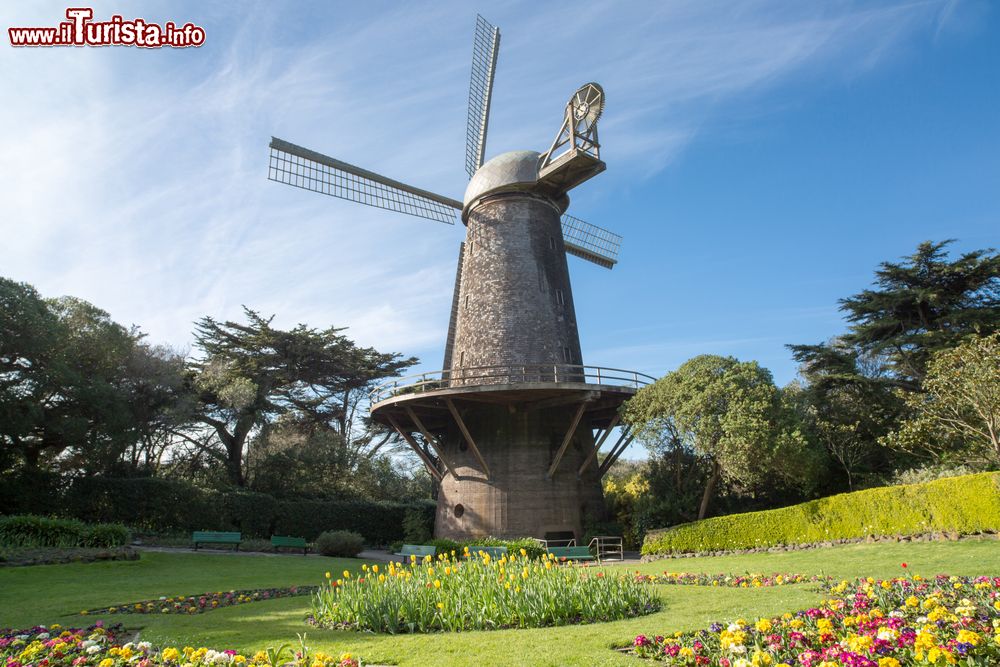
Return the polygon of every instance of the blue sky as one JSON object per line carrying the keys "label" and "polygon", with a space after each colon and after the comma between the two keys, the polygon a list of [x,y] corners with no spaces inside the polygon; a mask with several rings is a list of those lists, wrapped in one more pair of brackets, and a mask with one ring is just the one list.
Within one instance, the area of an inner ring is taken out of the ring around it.
{"label": "blue sky", "polygon": [[[545,150],[558,130],[565,101],[580,84],[594,79],[607,90],[607,106],[599,127],[606,172],[573,192],[572,214],[625,235],[620,264],[612,272],[569,258],[585,362],[661,375],[699,353],[717,353],[758,360],[784,385],[796,374],[785,344],[820,342],[845,328],[835,302],[868,286],[878,262],[910,253],[921,240],[959,238],[956,250],[1000,245],[1000,6],[987,2],[724,2],[662,1],[643,3],[461,3],[96,3],[95,16],[198,23],[208,31],[205,47],[149,51],[126,47],[22,49],[0,46],[0,128],[0,275],[33,283],[46,295],[73,294],[107,309],[118,322],[140,324],[152,340],[186,348],[194,319],[239,317],[241,304],[275,315],[280,325],[345,326],[357,342],[420,357],[424,371],[440,368],[458,246],[465,230],[357,205],[267,182],[267,144],[272,134],[426,189],[459,198],[465,187],[464,128],[472,33],[477,10],[500,27],[503,35],[486,157],[514,149]],[[67,5],[41,1],[0,7],[2,27],[57,24]]]}

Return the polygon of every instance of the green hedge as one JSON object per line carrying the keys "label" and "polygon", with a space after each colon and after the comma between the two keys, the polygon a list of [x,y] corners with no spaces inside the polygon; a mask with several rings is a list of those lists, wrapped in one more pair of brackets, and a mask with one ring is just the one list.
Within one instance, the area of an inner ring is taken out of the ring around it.
{"label": "green hedge", "polygon": [[367,543],[381,545],[404,539],[404,520],[408,513],[421,515],[433,525],[434,502],[397,503],[356,500],[278,500],[267,494],[244,491],[223,493],[201,489],[187,482],[155,478],[116,479],[95,477],[75,480],[65,495],[63,513],[90,522],[118,522],[145,531],[164,533],[204,530],[240,531],[246,538],[268,539],[272,535],[291,535],[313,540],[323,531],[346,530],[361,534]]}
{"label": "green hedge", "polygon": [[129,532],[125,526],[118,524],[87,524],[74,519],[51,518],[31,515],[0,516],[0,546],[9,547],[48,547],[65,548],[78,547],[107,548],[125,545],[129,540]]}
{"label": "green hedge", "polygon": [[159,478],[123,478],[89,477],[74,480],[64,495],[62,513],[90,522],[120,522],[141,531],[160,532],[181,532],[205,529],[216,530],[229,529],[232,525],[223,517],[223,507],[212,494],[186,482]]}
{"label": "green hedge", "polygon": [[785,508],[718,517],[648,533],[641,551],[645,555],[726,550],[735,550],[860,538],[872,536],[915,535],[933,532],[949,532],[963,534],[1000,530],[1000,473],[984,473],[943,479],[921,484],[885,487],[832,496]]}
{"label": "green hedge", "polygon": [[430,502],[400,503],[342,500],[332,501],[282,501],[278,503],[274,527],[276,534],[301,536],[313,541],[320,533],[329,530],[344,530],[356,532],[363,536],[368,544],[387,544],[403,539],[405,534],[403,525],[407,510],[423,512],[432,523],[436,504]]}

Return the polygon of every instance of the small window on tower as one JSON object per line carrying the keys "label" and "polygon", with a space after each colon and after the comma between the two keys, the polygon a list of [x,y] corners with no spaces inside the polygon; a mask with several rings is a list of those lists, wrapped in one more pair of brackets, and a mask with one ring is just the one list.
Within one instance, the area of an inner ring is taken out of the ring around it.
{"label": "small window on tower", "polygon": [[469,295],[466,295],[465,300],[465,307],[468,308],[469,304]]}
{"label": "small window on tower", "polygon": [[549,245],[550,249],[555,250],[556,248],[556,242],[553,236],[549,236]]}
{"label": "small window on tower", "polygon": [[565,299],[563,290],[559,289],[555,289],[555,295],[556,301],[559,306],[565,306]]}
{"label": "small window on tower", "polygon": [[568,364],[573,362],[572,355],[570,348],[564,345],[563,350],[563,358],[564,362]]}

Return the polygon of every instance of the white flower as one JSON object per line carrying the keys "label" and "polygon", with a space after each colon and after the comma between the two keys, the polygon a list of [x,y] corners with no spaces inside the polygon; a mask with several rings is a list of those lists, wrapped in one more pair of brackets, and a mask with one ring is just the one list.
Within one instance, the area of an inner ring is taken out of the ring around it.
{"label": "white flower", "polygon": [[100,652],[101,650],[100,646],[96,645],[92,645],[87,648],[86,651],[87,654],[94,654]]}
{"label": "white flower", "polygon": [[732,645],[730,648],[730,652],[738,654],[742,654],[747,652],[747,647],[741,644],[739,645]]}
{"label": "white flower", "polygon": [[733,623],[728,626],[727,630],[731,632],[735,632],[741,630],[742,630],[742,626],[737,623]]}
{"label": "white flower", "polygon": [[149,650],[151,647],[151,643],[147,641],[142,641],[144,642],[139,642],[137,646],[140,650],[145,651]]}
{"label": "white flower", "polygon": [[36,637],[36,639],[42,640],[50,638],[50,634],[47,632],[42,632],[44,633],[39,633]]}

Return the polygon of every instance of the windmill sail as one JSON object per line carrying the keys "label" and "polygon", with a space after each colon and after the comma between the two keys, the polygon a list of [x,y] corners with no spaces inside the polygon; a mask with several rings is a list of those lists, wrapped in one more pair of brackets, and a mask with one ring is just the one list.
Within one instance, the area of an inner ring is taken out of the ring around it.
{"label": "windmill sail", "polygon": [[466,169],[470,178],[483,165],[493,82],[497,62],[500,36],[499,29],[489,23],[481,16],[477,15],[469,93],[467,125]]}
{"label": "windmill sail", "polygon": [[564,214],[561,219],[562,230],[565,248],[567,253],[587,260],[611,270],[617,262],[622,239],[620,235],[586,222],[568,214]]}
{"label": "windmill sail", "polygon": [[456,209],[461,210],[463,203],[398,182],[375,173],[279,139],[272,137],[270,148],[269,180],[376,207],[454,225]]}

